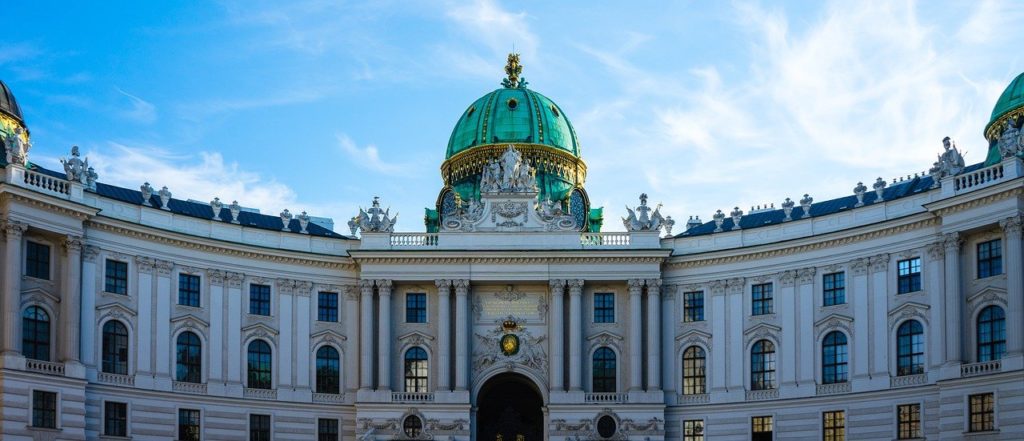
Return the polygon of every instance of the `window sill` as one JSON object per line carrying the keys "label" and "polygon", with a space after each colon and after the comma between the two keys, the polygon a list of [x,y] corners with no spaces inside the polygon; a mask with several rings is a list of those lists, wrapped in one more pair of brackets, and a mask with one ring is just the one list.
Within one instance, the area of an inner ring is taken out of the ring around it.
{"label": "window sill", "polygon": [[104,290],[100,292],[102,293],[100,294],[111,295],[112,295],[124,297],[128,297],[128,294],[126,293],[118,293]]}
{"label": "window sill", "polygon": [[130,436],[122,436],[104,435],[100,435],[99,439],[104,440],[119,440],[117,441],[126,440],[130,440],[133,438]]}
{"label": "window sill", "polygon": [[998,428],[993,430],[983,431],[977,431],[975,432],[967,431],[961,433],[965,437],[984,436],[989,435],[999,434],[1000,432]]}
{"label": "window sill", "polygon": [[58,428],[44,427],[32,426],[31,425],[27,426],[28,429],[34,431],[38,431],[49,432],[58,433],[62,432],[62,429]]}

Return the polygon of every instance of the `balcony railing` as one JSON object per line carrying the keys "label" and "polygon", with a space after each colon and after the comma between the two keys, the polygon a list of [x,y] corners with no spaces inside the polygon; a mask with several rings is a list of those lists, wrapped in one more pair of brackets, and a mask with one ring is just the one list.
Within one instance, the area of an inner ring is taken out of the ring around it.
{"label": "balcony railing", "polygon": [[134,385],[134,375],[125,375],[101,372],[99,372],[97,376],[97,381],[102,383],[118,385],[130,386]]}
{"label": "balcony railing", "polygon": [[684,405],[705,404],[710,402],[710,398],[709,394],[684,394],[679,396],[678,402]]}
{"label": "balcony railing", "polygon": [[903,387],[927,384],[927,374],[922,373],[913,375],[895,376],[890,378],[890,386],[894,388],[899,387]]}
{"label": "balcony railing", "polygon": [[816,388],[816,395],[829,395],[833,394],[848,393],[852,391],[850,382],[841,382],[843,383],[818,384]]}
{"label": "balcony railing", "polygon": [[65,373],[65,367],[63,363],[28,359],[26,361],[26,370],[51,375],[63,376]]}
{"label": "balcony railing", "polygon": [[586,403],[628,403],[628,393],[586,393],[584,398]]}
{"label": "balcony railing", "polygon": [[25,186],[40,191],[64,197],[67,197],[70,193],[70,184],[68,181],[47,175],[34,171],[25,169],[23,181]]}
{"label": "balcony railing", "polygon": [[979,362],[961,365],[961,377],[969,377],[983,375],[1000,372],[1001,370],[1001,360],[991,360],[993,361]]}
{"label": "balcony railing", "polygon": [[767,389],[769,390],[764,390],[746,391],[746,401],[752,401],[778,399],[779,397],[779,393],[778,389]]}
{"label": "balcony railing", "polygon": [[978,187],[1000,180],[1004,177],[1004,169],[1003,164],[995,164],[995,165],[961,175],[955,177],[954,188],[956,192],[966,191]]}
{"label": "balcony railing", "polygon": [[434,394],[427,392],[392,392],[392,402],[400,402],[404,403],[415,402],[434,402]]}
{"label": "balcony railing", "polygon": [[320,393],[312,393],[312,401],[315,403],[322,403],[333,404],[344,403],[345,396],[342,394]]}
{"label": "balcony railing", "polygon": [[390,245],[393,247],[415,247],[438,246],[438,234],[434,233],[392,233],[390,236]]}
{"label": "balcony railing", "polygon": [[626,232],[609,232],[607,233],[582,233],[580,238],[582,246],[587,247],[616,246],[630,246],[630,234]]}
{"label": "balcony railing", "polygon": [[207,391],[207,385],[204,383],[194,383],[188,382],[174,381],[172,384],[172,389],[177,392],[181,392],[185,393],[206,395]]}
{"label": "balcony railing", "polygon": [[277,392],[276,389],[265,389],[249,388],[245,388],[243,392],[243,397],[246,398],[262,399],[267,400],[276,400],[277,396]]}

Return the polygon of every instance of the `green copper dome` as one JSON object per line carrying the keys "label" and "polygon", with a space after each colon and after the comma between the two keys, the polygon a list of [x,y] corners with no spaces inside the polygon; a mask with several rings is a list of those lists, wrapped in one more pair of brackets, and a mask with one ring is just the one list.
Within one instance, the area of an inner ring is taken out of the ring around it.
{"label": "green copper dome", "polygon": [[986,129],[1004,115],[1024,106],[1024,72],[1013,80],[1002,93],[994,106],[991,117]]}
{"label": "green copper dome", "polygon": [[478,99],[466,109],[456,124],[450,138],[446,153],[446,159],[477,146],[507,143],[541,144],[561,149],[579,158],[580,151],[577,137],[571,123],[558,105],[543,95],[527,88],[522,82],[516,88],[504,87],[489,93]]}
{"label": "green copper dome", "polygon": [[999,147],[998,142],[1000,136],[1010,123],[1015,127],[1020,128],[1024,115],[1024,73],[1021,73],[1007,86],[998,99],[993,109],[990,120],[984,130],[984,134],[989,143],[989,151],[984,164],[987,166],[1000,162],[1002,158]]}

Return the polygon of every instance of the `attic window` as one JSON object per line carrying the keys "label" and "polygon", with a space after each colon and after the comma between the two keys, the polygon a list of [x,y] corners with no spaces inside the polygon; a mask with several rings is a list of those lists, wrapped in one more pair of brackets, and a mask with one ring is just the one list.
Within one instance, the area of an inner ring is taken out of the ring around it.
{"label": "attic window", "polygon": [[553,105],[551,105],[550,108],[553,114],[556,118],[560,116],[558,109]]}
{"label": "attic window", "polygon": [[518,102],[515,98],[511,98],[507,101],[507,105],[510,110],[515,110],[518,106]]}
{"label": "attic window", "polygon": [[472,115],[475,111],[475,106],[472,106],[467,110],[466,115],[467,117]]}

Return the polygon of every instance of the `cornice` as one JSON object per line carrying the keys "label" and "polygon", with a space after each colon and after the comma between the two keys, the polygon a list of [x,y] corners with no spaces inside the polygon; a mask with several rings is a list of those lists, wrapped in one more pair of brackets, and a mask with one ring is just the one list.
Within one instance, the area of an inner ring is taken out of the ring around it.
{"label": "cornice", "polygon": [[[133,229],[118,224],[122,222],[95,218],[86,222],[87,227],[114,233],[122,236],[184,248],[241,258],[266,260],[277,263],[291,264],[349,271],[355,271],[358,267],[346,257],[334,257],[342,261],[334,261],[296,256],[293,251],[279,249],[257,250],[247,246],[230,247],[211,243],[191,237],[186,237],[178,233],[160,230],[161,235],[146,230],[150,228],[133,225]],[[281,255],[285,253],[292,255]]]}
{"label": "cornice", "polygon": [[671,258],[665,265],[665,269],[681,269],[749,261],[789,255],[846,245],[903,233],[909,231],[936,226],[940,224],[940,218],[931,217],[926,219],[874,230],[808,243],[804,243],[786,246],[775,244],[758,245],[749,249],[736,249],[724,251],[718,251],[714,253],[727,253],[731,252],[736,254],[707,257],[702,257],[698,255],[684,255]]}
{"label": "cornice", "polygon": [[98,214],[100,210],[79,203],[53,197],[49,195],[18,187],[5,183],[0,183],[0,203],[5,203],[12,200],[21,203],[60,213],[84,221]]}
{"label": "cornice", "polygon": [[440,265],[467,264],[505,264],[512,265],[535,264],[587,264],[610,263],[658,264],[664,261],[665,257],[533,257],[428,257],[424,256],[410,257],[396,256],[392,257],[376,257],[354,258],[360,265],[375,264],[436,264]]}
{"label": "cornice", "polygon": [[939,216],[943,216],[981,206],[987,205],[994,202],[1018,196],[1024,195],[1024,187],[1021,186],[1021,178],[1017,178],[1000,184],[978,190],[974,192],[966,193],[930,203],[924,205],[929,211]]}

